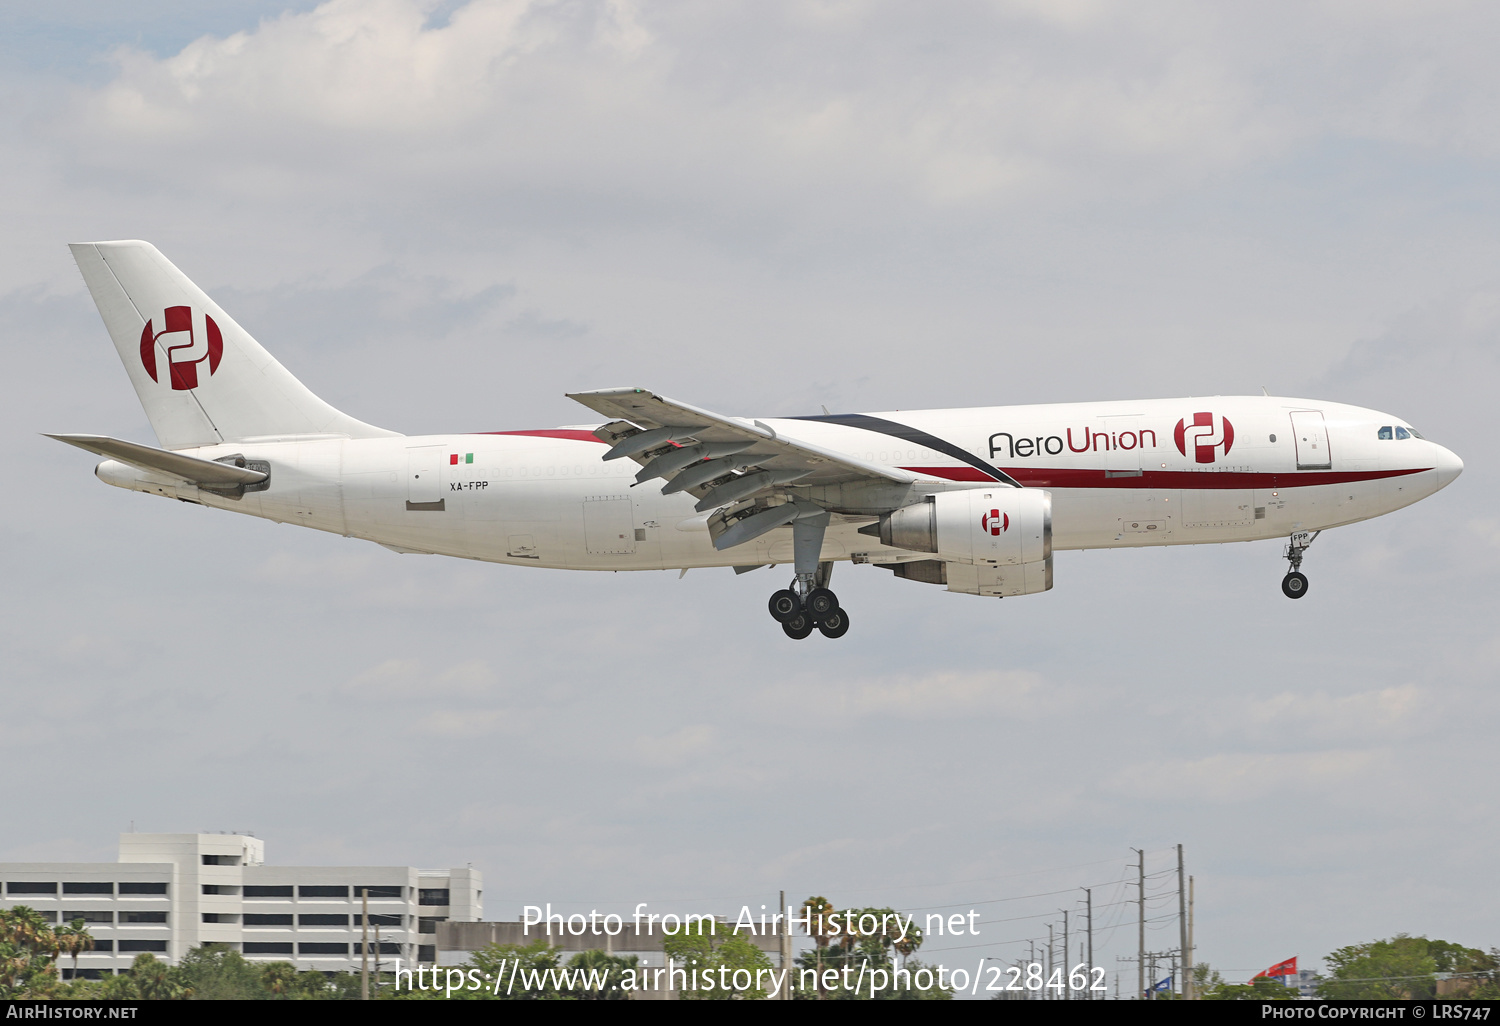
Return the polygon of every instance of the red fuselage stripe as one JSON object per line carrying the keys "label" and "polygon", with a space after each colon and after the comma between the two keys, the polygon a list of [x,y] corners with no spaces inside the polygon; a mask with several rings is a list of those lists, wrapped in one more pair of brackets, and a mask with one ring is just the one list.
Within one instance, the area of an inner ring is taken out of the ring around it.
{"label": "red fuselage stripe", "polygon": [[476,434],[497,435],[530,436],[547,438],[575,440],[607,444],[588,431],[569,429],[538,429],[534,430],[479,432]]}
{"label": "red fuselage stripe", "polygon": [[[1026,487],[1062,488],[1187,489],[1191,490],[1301,487],[1378,480],[1420,473],[1429,468],[1402,470],[1342,472],[1310,471],[1283,473],[1239,472],[1194,472],[1147,470],[1136,476],[1108,476],[1105,470],[1029,468],[1001,468]],[[910,472],[957,481],[990,481],[973,467],[944,467],[902,467]]]}
{"label": "red fuselage stripe", "polygon": [[[1192,490],[1262,488],[1274,489],[1372,481],[1421,473],[1430,468],[1399,470],[1342,472],[1306,471],[1283,473],[1246,472],[1198,472],[1147,470],[1136,476],[1107,476],[1105,469],[1001,468],[1024,486],[1049,488],[1188,489]],[[955,481],[993,482],[993,478],[970,466],[908,466],[901,469],[926,476]],[[527,436],[608,444],[587,431],[572,429],[537,429],[533,430],[477,432],[488,435]]]}

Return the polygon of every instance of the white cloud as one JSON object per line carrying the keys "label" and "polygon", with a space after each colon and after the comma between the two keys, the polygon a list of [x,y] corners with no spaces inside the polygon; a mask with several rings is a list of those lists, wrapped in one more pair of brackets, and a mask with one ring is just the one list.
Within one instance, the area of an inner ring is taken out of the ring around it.
{"label": "white cloud", "polygon": [[963,672],[937,671],[924,674],[824,680],[772,686],[768,690],[780,709],[803,709],[803,715],[827,718],[830,723],[845,717],[889,717],[931,720],[979,714],[1029,720],[1067,710],[1075,703],[1074,689],[1050,683],[1042,674],[1027,670],[980,670]]}
{"label": "white cloud", "polygon": [[1349,749],[1307,753],[1224,753],[1197,759],[1159,759],[1125,767],[1110,776],[1107,786],[1114,794],[1138,796],[1149,795],[1227,803],[1265,803],[1272,799],[1292,799],[1330,788],[1342,788],[1352,781],[1368,777],[1373,769],[1385,761],[1386,755],[1368,750]]}

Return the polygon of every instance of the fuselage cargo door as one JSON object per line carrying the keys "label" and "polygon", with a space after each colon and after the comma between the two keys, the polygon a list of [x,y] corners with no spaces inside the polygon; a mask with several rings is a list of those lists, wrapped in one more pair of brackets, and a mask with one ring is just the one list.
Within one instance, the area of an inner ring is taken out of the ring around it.
{"label": "fuselage cargo door", "polygon": [[1298,470],[1319,469],[1331,469],[1331,455],[1326,424],[1321,411],[1295,411],[1290,413],[1296,450]]}
{"label": "fuselage cargo door", "polygon": [[592,555],[634,553],[636,549],[637,535],[632,499],[628,498],[604,497],[589,497],[583,502],[585,536],[587,552]]}
{"label": "fuselage cargo door", "polygon": [[408,460],[406,509],[414,511],[444,511],[445,502],[440,490],[441,480],[440,466],[443,455],[446,450],[444,446],[414,446],[407,449]]}

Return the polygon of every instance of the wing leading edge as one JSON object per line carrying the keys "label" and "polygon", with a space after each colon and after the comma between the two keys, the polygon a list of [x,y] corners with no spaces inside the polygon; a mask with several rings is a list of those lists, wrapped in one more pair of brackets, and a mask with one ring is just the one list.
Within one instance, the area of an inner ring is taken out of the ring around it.
{"label": "wing leading edge", "polygon": [[663,494],[686,491],[696,497],[699,512],[717,510],[708,522],[717,549],[731,548],[788,523],[821,517],[833,504],[818,501],[817,494],[845,486],[870,485],[903,493],[919,479],[909,472],[868,462],[784,435],[762,422],[729,417],[682,403],[636,387],[572,393],[568,397],[611,420],[593,433],[612,447],[604,459],[631,458],[642,466],[636,483],[664,478]]}

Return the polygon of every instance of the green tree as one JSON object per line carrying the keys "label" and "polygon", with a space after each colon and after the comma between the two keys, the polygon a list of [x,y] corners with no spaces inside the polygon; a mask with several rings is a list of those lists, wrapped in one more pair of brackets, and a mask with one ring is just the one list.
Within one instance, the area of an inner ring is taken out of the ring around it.
{"label": "green tree", "polygon": [[260,965],[260,987],[271,999],[291,999],[297,996],[300,989],[299,973],[293,964],[285,962],[275,962]]}
{"label": "green tree", "polygon": [[206,945],[189,950],[181,959],[176,969],[176,983],[192,993],[194,998],[204,1000],[253,1000],[266,998],[270,996],[263,983],[264,969],[249,962],[239,953],[218,945]]}
{"label": "green tree", "polygon": [[77,976],[79,954],[94,950],[96,942],[89,932],[83,919],[78,918],[65,925],[58,927],[53,931],[57,944],[59,954],[69,954],[73,962],[74,978]]}
{"label": "green tree", "polygon": [[147,952],[137,955],[126,977],[122,981],[122,986],[133,992],[130,996],[146,1000],[182,1000],[193,996],[192,991],[183,985],[176,971],[166,963],[157,959],[153,954]]}
{"label": "green tree", "polygon": [[1491,981],[1497,967],[1494,955],[1445,941],[1399,934],[1395,937],[1340,948],[1325,958],[1331,972],[1319,989],[1320,996],[1339,999],[1371,999],[1400,1000],[1433,998],[1437,993],[1437,973],[1471,975],[1481,986]]}
{"label": "green tree", "polygon": [[[700,921],[672,936],[664,938],[663,945],[669,957],[688,971],[690,980],[696,980],[696,988],[685,988],[679,993],[683,1000],[757,1000],[766,998],[773,966],[766,954],[728,927],[709,921]],[[742,974],[738,986],[735,981],[736,974]]]}
{"label": "green tree", "polygon": [[591,979],[604,981],[602,987],[585,987],[576,991],[578,998],[585,1000],[624,1000],[630,996],[622,987],[626,971],[637,968],[637,956],[615,956],[600,950],[588,950],[575,955],[568,963],[568,969],[590,974]]}
{"label": "green tree", "polygon": [[[463,971],[467,980],[464,988],[454,990],[450,999],[477,1000],[573,1000],[577,996],[566,985],[560,950],[551,946],[544,937],[527,945],[493,944],[473,953],[468,961],[454,968]],[[444,999],[445,991],[439,981],[435,989],[423,990],[409,986],[403,970],[400,989],[394,996],[403,1000]],[[468,972],[476,969],[484,984],[475,990],[468,987]],[[441,982],[445,975],[445,970],[435,978]]]}
{"label": "green tree", "polygon": [[[912,922],[898,919],[893,908],[869,907],[838,911],[825,896],[808,897],[802,907],[806,930],[815,941],[814,949],[797,958],[792,981],[794,997],[840,1000],[941,1000],[952,998],[951,988],[936,986],[935,970],[910,957],[922,944],[922,930]],[[933,986],[918,987],[909,973],[922,969],[924,983],[931,975]],[[802,970],[811,970],[815,985],[804,990]],[[838,972],[838,983],[830,988],[826,974],[829,969]],[[894,960],[897,954],[903,959],[899,967]]]}
{"label": "green tree", "polygon": [[47,919],[30,907],[17,906],[9,910],[0,910],[0,999],[41,998],[51,996],[58,984],[56,962],[59,952],[58,941]]}

